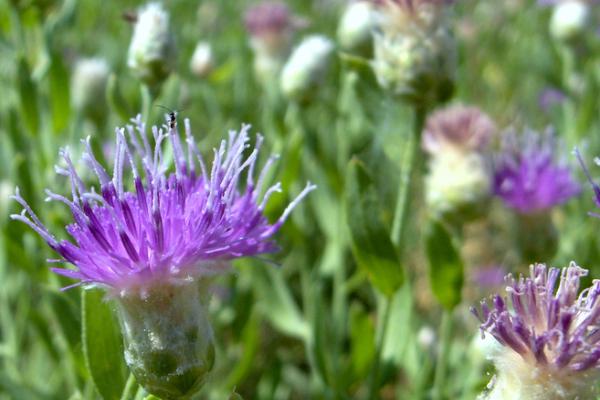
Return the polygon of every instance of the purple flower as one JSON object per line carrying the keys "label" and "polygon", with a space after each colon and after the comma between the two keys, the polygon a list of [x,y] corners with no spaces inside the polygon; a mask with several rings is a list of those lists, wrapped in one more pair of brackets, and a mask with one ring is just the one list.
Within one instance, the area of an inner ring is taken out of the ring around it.
{"label": "purple flower", "polygon": [[[588,371],[600,371],[600,281],[595,280],[591,287],[580,292],[580,279],[589,273],[572,262],[568,268],[547,268],[543,263],[530,266],[530,276],[514,279],[510,274],[506,277],[507,285],[507,297],[494,295],[491,307],[485,301],[481,301],[481,310],[471,309],[481,323],[482,334],[489,333],[501,346],[493,358],[501,378],[496,383],[496,395],[488,398],[590,398],[584,396],[594,385],[594,376]],[[499,393],[511,393],[511,397],[500,397]],[[522,396],[526,389],[532,396]]]}
{"label": "purple flower", "polygon": [[498,158],[494,169],[493,188],[494,194],[501,198],[507,206],[522,214],[531,214],[545,211],[553,207],[564,203],[580,193],[580,186],[574,179],[570,167],[556,160],[555,154],[556,148],[556,140],[553,134],[548,130],[544,135],[533,131],[528,131],[519,137],[514,132],[508,133],[503,145],[502,153]]}
{"label": "purple flower", "polygon": [[[60,152],[67,168],[57,167],[57,173],[68,177],[71,183],[72,199],[47,191],[49,199],[63,202],[70,208],[74,222],[65,228],[74,241],[55,239],[18,192],[14,197],[24,208],[22,214],[10,216],[29,225],[63,258],[56,262],[70,262],[76,269],[54,268],[54,272],[81,281],[75,285],[98,285],[119,291],[134,288],[143,288],[162,281],[179,281],[219,272],[226,268],[227,260],[277,251],[272,238],[301,199],[316,186],[309,184],[272,225],[262,213],[272,193],[282,191],[279,183],[264,190],[265,178],[276,157],[269,157],[255,182],[255,170],[262,137],[258,135],[255,149],[245,158],[244,153],[249,146],[248,125],[243,125],[239,133],[232,131],[215,151],[211,170],[207,169],[191,134],[189,120],[185,121],[186,153],[180,141],[175,118],[173,114],[167,118],[168,125],[163,128],[151,127],[155,143],[153,149],[147,137],[146,127],[139,116],[132,120],[133,124],[116,130],[116,144],[113,176],[109,176],[92,152],[89,140],[83,141],[86,148],[82,159],[100,180],[100,193],[86,186],[76,171],[67,149]],[[174,172],[162,148],[167,140],[175,160]],[[125,185],[123,172],[128,163],[134,183],[128,189]]]}
{"label": "purple flower", "polygon": [[543,111],[547,112],[551,111],[552,107],[559,104],[563,103],[567,97],[564,92],[552,87],[548,87],[543,90],[540,94],[538,98],[538,102],[539,106]]}

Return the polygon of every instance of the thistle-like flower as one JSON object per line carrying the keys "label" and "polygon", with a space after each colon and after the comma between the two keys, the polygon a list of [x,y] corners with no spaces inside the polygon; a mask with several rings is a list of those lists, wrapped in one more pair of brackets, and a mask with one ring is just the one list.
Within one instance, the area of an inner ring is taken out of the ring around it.
{"label": "thistle-like flower", "polygon": [[443,0],[372,0],[376,7],[376,16],[377,20],[374,38],[374,56],[372,67],[381,86],[393,93],[414,103],[433,105],[450,97],[452,92],[456,58],[456,46],[447,21],[448,6],[453,1]]}
{"label": "thistle-like flower", "polygon": [[514,279],[511,275],[507,276],[507,298],[499,295],[493,296],[493,306],[489,307],[484,300],[481,304],[481,310],[471,309],[481,323],[482,334],[489,333],[499,344],[491,355],[497,370],[497,376],[489,393],[484,394],[481,398],[490,400],[511,399],[533,400],[584,399],[595,398],[597,380],[600,376],[600,291],[600,281],[595,280],[591,287],[579,292],[581,278],[587,275],[588,271],[572,263],[566,269],[548,268],[541,263],[530,266],[530,276]]}
{"label": "thistle-like flower", "polygon": [[[274,223],[269,223],[263,212],[269,196],[281,190],[280,183],[265,189],[266,176],[276,157],[269,158],[256,181],[255,171],[262,138],[258,136],[255,149],[245,158],[244,153],[249,146],[248,125],[243,125],[239,133],[232,131],[214,152],[212,167],[207,169],[192,136],[189,121],[185,120],[186,152],[180,141],[174,112],[167,117],[165,128],[151,127],[155,144],[152,148],[140,116],[132,120],[133,124],[116,130],[116,145],[113,177],[109,175],[93,154],[89,140],[84,141],[85,149],[83,160],[99,179],[100,193],[86,186],[78,174],[66,148],[60,151],[66,165],[55,169],[71,181],[72,199],[47,191],[48,199],[64,203],[70,208],[74,222],[66,227],[74,242],[57,239],[45,226],[17,191],[14,197],[24,208],[23,213],[11,217],[30,225],[62,258],[57,262],[69,262],[75,269],[53,268],[54,272],[79,281],[75,285],[103,287],[118,301],[126,348],[124,357],[140,384],[152,393],[165,398],[173,398],[194,392],[203,381],[212,364],[213,356],[212,333],[202,306],[199,284],[207,277],[227,270],[231,259],[277,251],[273,238],[292,210],[315,187],[309,184]],[[174,172],[167,161],[163,148],[168,141],[174,161]],[[128,167],[133,179],[132,185],[126,186],[123,174]]]}
{"label": "thistle-like flower", "polygon": [[144,82],[150,85],[155,85],[160,83],[170,74],[175,62],[175,48],[173,36],[170,31],[169,20],[169,15],[160,3],[148,3],[139,11],[134,29],[133,36],[129,49],[128,56],[128,65],[137,76]]}
{"label": "thistle-like flower", "polygon": [[278,75],[291,49],[292,41],[295,31],[303,24],[301,20],[293,14],[285,3],[273,1],[266,1],[253,6],[246,11],[245,18],[246,29],[250,35],[250,45],[254,52],[254,67],[257,78],[262,82],[272,81],[274,76]]}
{"label": "thistle-like flower", "polygon": [[551,0],[544,3],[553,5],[553,9],[549,27],[551,35],[555,38],[559,40],[567,41],[575,39],[581,36],[589,27],[591,12],[589,3],[598,2],[596,1],[574,0]]}
{"label": "thistle-like flower", "polygon": [[501,154],[496,161],[493,186],[495,194],[503,200],[504,204],[521,214],[532,214],[541,213],[566,202],[580,193],[581,187],[575,180],[570,167],[556,158],[556,138],[549,129],[544,135],[533,131],[527,131],[519,137],[513,132],[507,133]]}

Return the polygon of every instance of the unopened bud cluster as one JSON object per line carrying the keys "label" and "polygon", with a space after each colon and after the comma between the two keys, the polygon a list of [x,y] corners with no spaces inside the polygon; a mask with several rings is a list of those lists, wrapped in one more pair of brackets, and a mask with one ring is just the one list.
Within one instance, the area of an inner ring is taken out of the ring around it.
{"label": "unopened bud cluster", "polygon": [[377,6],[376,23],[377,28],[374,35],[374,56],[372,67],[381,86],[392,93],[414,103],[433,105],[449,98],[453,89],[453,78],[456,61],[456,43],[450,31],[447,17],[448,11],[448,2],[440,0],[420,0],[412,1],[390,0],[375,1]]}

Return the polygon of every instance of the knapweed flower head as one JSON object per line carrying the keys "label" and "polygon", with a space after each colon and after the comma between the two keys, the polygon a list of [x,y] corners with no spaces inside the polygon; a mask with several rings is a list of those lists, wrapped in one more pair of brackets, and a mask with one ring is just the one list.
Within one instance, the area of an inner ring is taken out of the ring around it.
{"label": "knapweed flower head", "polygon": [[505,205],[521,214],[532,214],[541,213],[566,202],[580,193],[580,185],[576,182],[571,169],[566,163],[558,159],[556,154],[557,140],[551,130],[547,130],[544,134],[529,130],[518,137],[515,132],[506,132],[501,153],[495,161],[493,184],[493,190],[495,195],[501,198]]}
{"label": "knapweed flower head", "polygon": [[447,99],[451,95],[456,61],[456,45],[450,30],[447,16],[449,1],[437,0],[376,0],[374,43],[374,57],[371,64],[378,81],[383,88],[414,103],[424,103],[431,106]]}
{"label": "knapweed flower head", "polygon": [[132,39],[129,49],[128,56],[128,66],[141,80],[150,85],[154,85],[160,83],[166,78],[173,68],[175,60],[175,46],[173,37],[170,31],[169,19],[169,15],[160,3],[149,3],[141,8],[137,16]]}
{"label": "knapweed flower head", "polygon": [[214,67],[214,60],[212,47],[210,43],[203,41],[197,42],[197,44],[190,60],[190,70],[195,76],[199,78],[203,78],[210,74]]}
{"label": "knapweed flower head", "polygon": [[491,356],[498,373],[490,393],[483,397],[487,399],[592,399],[600,369],[600,281],[595,280],[592,286],[580,292],[581,279],[589,272],[573,263],[567,268],[548,268],[542,264],[531,265],[529,276],[516,279],[507,275],[507,296],[495,295],[490,306],[482,300],[481,310],[471,309],[481,323],[482,334],[489,333],[499,344]]}
{"label": "knapweed flower head", "polygon": [[482,151],[487,147],[496,131],[495,123],[484,113],[479,108],[475,107],[460,105],[453,105],[434,112],[427,120],[422,139],[422,146],[425,151],[432,155],[446,151],[457,151],[461,152]]}
{"label": "knapweed flower head", "polygon": [[[274,223],[270,224],[263,212],[270,195],[282,190],[279,183],[265,189],[265,178],[276,157],[270,157],[256,180],[255,175],[258,156],[263,139],[259,135],[252,153],[245,157],[249,145],[248,126],[244,125],[238,133],[232,131],[214,152],[213,166],[207,169],[193,138],[188,120],[185,121],[186,152],[179,138],[175,116],[171,114],[164,128],[152,127],[153,147],[150,142],[145,124],[139,116],[132,120],[133,124],[116,130],[116,149],[112,178],[95,157],[88,139],[84,141],[85,149],[83,160],[99,179],[99,191],[85,185],[77,172],[66,148],[60,151],[66,167],[57,167],[57,172],[71,180],[71,199],[47,190],[48,199],[66,203],[73,216],[73,223],[66,228],[73,241],[57,239],[45,226],[17,191],[15,198],[24,208],[23,213],[11,217],[29,225],[63,258],[58,261],[73,264],[76,269],[54,268],[54,272],[78,280],[77,285],[99,285],[119,294],[132,290],[144,291],[153,286],[192,279],[224,271],[228,260],[277,251],[277,247],[272,238],[301,199],[316,186],[309,184]],[[163,147],[168,141],[174,160],[173,172]],[[132,186],[127,188],[124,175],[128,165],[133,179]]]}
{"label": "knapweed flower head", "polygon": [[246,12],[244,20],[246,28],[250,36],[250,45],[254,53],[254,67],[257,77],[264,82],[272,81],[274,76],[278,75],[284,62],[291,49],[293,37],[296,30],[304,25],[303,21],[294,15],[284,2],[268,1],[251,6]]}

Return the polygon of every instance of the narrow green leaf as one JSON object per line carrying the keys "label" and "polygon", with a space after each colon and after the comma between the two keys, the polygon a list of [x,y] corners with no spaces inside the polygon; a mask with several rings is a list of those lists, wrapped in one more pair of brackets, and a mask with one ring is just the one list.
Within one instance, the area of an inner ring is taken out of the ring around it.
{"label": "narrow green leaf", "polygon": [[20,100],[20,111],[21,117],[25,123],[27,129],[31,135],[37,135],[39,131],[39,107],[37,102],[38,96],[38,91],[36,86],[31,77],[31,72],[29,66],[24,58],[20,58],[18,62],[18,81]]}
{"label": "narrow green leaf", "polygon": [[58,54],[53,54],[49,73],[50,89],[49,93],[52,112],[52,131],[56,134],[63,132],[67,127],[70,116],[70,93],[69,74],[62,57]]}
{"label": "narrow green leaf", "polygon": [[363,162],[354,157],[348,165],[345,193],[347,222],[350,229],[353,254],[358,265],[365,270],[373,285],[388,297],[393,295],[403,282],[404,276],[396,251],[389,237],[389,231],[382,219],[382,207],[376,187]]}
{"label": "narrow green leaf", "polygon": [[350,311],[350,319],[351,355],[353,370],[357,378],[363,378],[367,376],[375,355],[375,328],[373,322],[367,313],[355,304]]}
{"label": "narrow green leaf", "polygon": [[464,278],[463,275],[464,266],[457,247],[453,241],[451,235],[441,222],[432,220],[427,230],[425,238],[426,252],[429,264],[429,274],[431,289],[437,299],[444,308],[451,310],[461,302],[461,292]]}
{"label": "narrow green leaf", "polygon": [[99,290],[82,290],[82,338],[86,363],[95,385],[99,393],[105,400],[120,399],[126,383],[126,369],[123,358],[123,344],[118,325],[109,306],[103,299],[103,292]]}

